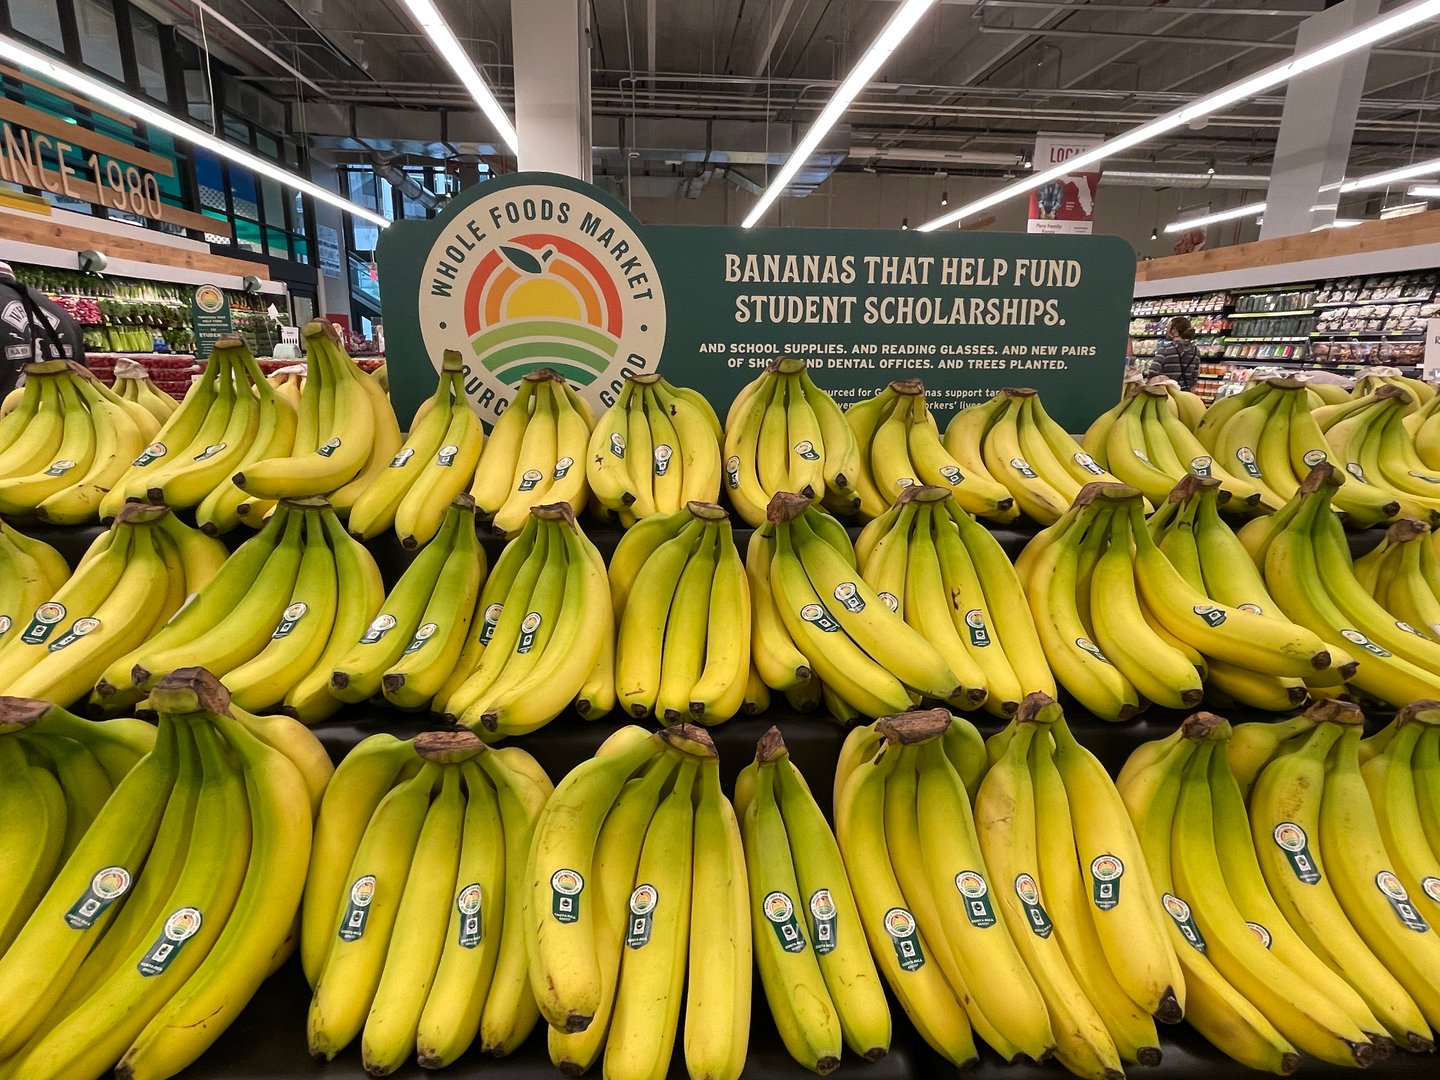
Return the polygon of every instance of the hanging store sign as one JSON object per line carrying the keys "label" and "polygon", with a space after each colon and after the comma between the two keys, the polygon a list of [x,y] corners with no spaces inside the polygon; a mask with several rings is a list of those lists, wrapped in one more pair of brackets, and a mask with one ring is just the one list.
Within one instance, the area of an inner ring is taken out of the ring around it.
{"label": "hanging store sign", "polygon": [[[1101,172],[1082,169],[1066,174],[1032,191],[1030,197],[1027,232],[1048,235],[1088,235],[1092,232],[1095,200]],[[1038,134],[1032,162],[1036,172],[1052,169],[1100,144],[1104,137],[1043,133]]]}
{"label": "hanging store sign", "polygon": [[467,189],[432,221],[399,221],[380,235],[378,251],[393,400],[406,420],[430,392],[444,349],[457,349],[466,358],[466,389],[484,421],[493,422],[526,372],[545,366],[561,371],[597,409],[611,405],[627,374],[661,370],[672,381],[701,390],[723,414],[738,390],[778,356],[808,359],[816,381],[845,405],[867,397],[893,379],[920,377],[942,425],[950,412],[1007,386],[1035,386],[1059,421],[1078,432],[1119,397],[1135,259],[1121,238],[998,234],[640,225],[619,203],[593,186],[557,174],[519,173]]}

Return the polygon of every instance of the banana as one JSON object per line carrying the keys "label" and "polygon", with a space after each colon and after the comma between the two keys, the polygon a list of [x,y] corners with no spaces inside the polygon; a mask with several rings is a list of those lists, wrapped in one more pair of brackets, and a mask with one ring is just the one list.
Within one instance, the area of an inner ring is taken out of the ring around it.
{"label": "banana", "polygon": [[308,1035],[310,1053],[331,1060],[362,1031],[379,982],[415,853],[442,767],[427,762],[414,777],[393,788],[377,806],[352,861],[346,891],[349,900],[330,919],[334,937],[317,982],[309,1010]]}
{"label": "banana", "polygon": [[[467,494],[457,495],[449,516],[456,520],[456,537],[435,580],[434,587],[412,635],[399,656],[385,668],[381,682],[387,700],[401,709],[421,709],[431,700],[454,667],[468,635],[488,566],[474,527],[473,506]],[[430,631],[422,637],[421,627]]]}
{"label": "banana", "polygon": [[446,939],[458,873],[465,812],[465,800],[460,769],[452,763],[442,770],[442,780],[419,834],[379,981],[365,1022],[362,1040],[362,1062],[371,1075],[388,1075],[404,1063],[415,1046],[420,1020],[435,978]]}
{"label": "banana", "polygon": [[753,795],[744,813],[743,831],[749,888],[749,905],[754,932],[754,951],[767,1001],[786,1049],[796,1061],[822,1076],[838,1067],[844,1037],[842,1023],[819,963],[821,942],[814,938],[807,915],[811,898],[801,890],[792,856],[793,849],[775,792],[778,770],[761,765],[756,772]]}
{"label": "banana", "polygon": [[1130,526],[1128,515],[1116,514],[1113,518],[1109,546],[1097,562],[1090,585],[1090,611],[1097,644],[1143,697],[1163,707],[1179,709],[1197,706],[1204,695],[1200,677],[1190,658],[1149,627],[1138,595],[1130,549]]}
{"label": "banana", "polygon": [[[56,850],[60,859],[68,858],[112,791],[108,775],[99,760],[83,744],[65,737],[47,733],[43,730],[26,732],[22,739],[12,740],[11,744],[27,748],[34,753],[35,766],[12,761],[12,768],[27,772],[44,771],[58,780],[59,808],[51,804],[47,816],[60,821],[60,844]],[[32,871],[41,881],[39,891],[31,898],[20,902],[22,907],[31,906],[39,899],[58,865],[51,858],[49,870],[43,853]],[[34,801],[41,806],[52,794],[38,776],[30,778],[48,789]],[[35,848],[42,853],[46,852],[46,843],[42,840]],[[4,937],[6,945],[15,935],[11,933]],[[24,880],[24,874],[16,873],[15,880]]]}
{"label": "banana", "polygon": [[347,516],[359,496],[374,480],[386,470],[402,447],[403,442],[397,419],[389,400],[387,392],[374,375],[356,374],[369,409],[371,440],[364,466],[350,482],[326,496],[338,515]]}
{"label": "banana", "polygon": [[[252,439],[238,465],[240,472],[259,460],[290,455],[294,451],[298,419],[294,404],[284,394],[274,390],[260,376],[258,365],[247,355],[244,359],[259,398],[259,419]],[[248,499],[247,494],[233,483],[227,474],[204,498],[196,509],[196,522],[206,534],[217,535],[232,530],[239,524],[241,507]]]}
{"label": "banana", "polygon": [[[378,566],[366,547],[346,532],[333,512],[327,509],[321,511],[321,521],[331,547],[339,596],[329,629],[321,632],[325,644],[308,670],[291,685],[284,697],[283,711],[309,726],[333,715],[341,702],[329,691],[335,663],[369,627],[383,603],[384,587]],[[478,544],[472,554],[477,555],[476,566],[480,567]]]}
{"label": "banana", "polygon": [[335,617],[339,599],[335,553],[330,549],[320,510],[305,510],[305,539],[291,597],[263,647],[250,659],[220,676],[238,706],[251,712],[283,701],[287,693],[316,665],[325,648]]}
{"label": "banana", "polygon": [[436,589],[436,585],[463,524],[473,516],[453,507],[438,535],[407,567],[362,635],[335,661],[329,678],[331,693],[342,702],[357,703],[371,699],[380,692],[383,676],[400,658],[411,642]]}
{"label": "banana", "polygon": [[[503,503],[493,511],[492,528],[508,537],[516,535],[523,527],[531,508],[549,501],[548,491],[554,482],[554,467],[558,457],[558,412],[554,395],[548,392],[544,384],[553,380],[553,374],[543,370],[524,377],[538,381],[531,399],[534,406],[518,448],[511,484]],[[483,506],[477,498],[477,506],[483,514]]]}
{"label": "banana", "polygon": [[417,1018],[415,1042],[419,1063],[425,1068],[440,1068],[450,1063],[470,1046],[478,1032],[482,1007],[490,989],[501,942],[501,926],[505,909],[506,846],[495,789],[481,768],[471,760],[457,766],[464,780],[464,800],[454,879],[436,882],[446,886],[444,902],[449,918],[433,916],[444,928],[436,966]]}
{"label": "banana", "polygon": [[711,524],[704,531],[677,580],[665,627],[654,711],[666,724],[678,722],[689,716],[691,693],[704,667],[708,636],[710,590],[716,575],[718,528]]}
{"label": "banana", "polygon": [[918,515],[919,523],[912,532],[907,550],[904,592],[904,618],[907,624],[915,628],[937,651],[948,668],[956,674],[964,690],[954,698],[961,708],[974,708],[984,704],[989,695],[989,687],[984,670],[963,642],[953,619],[954,595],[947,590],[937,548],[931,533],[929,506]]}
{"label": "banana", "polygon": [[711,725],[726,721],[741,711],[745,698],[752,657],[751,635],[752,603],[749,581],[733,538],[733,531],[728,518],[720,523],[716,570],[709,594],[704,664],[689,693],[689,712],[696,722]]}
{"label": "banana", "polygon": [[468,397],[461,395],[449,409],[451,421],[443,435],[441,445],[421,466],[412,483],[395,510],[394,527],[404,549],[413,550],[430,542],[437,532],[452,501],[469,487],[482,452],[484,436],[479,418],[470,407]]}
{"label": "banana", "polygon": [[[1040,880],[1052,903],[1049,909],[1063,954],[1080,987],[1096,1009],[1124,1062],[1158,1065],[1162,1056],[1152,1015],[1131,999],[1119,982],[1097,934],[1096,927],[1087,914],[1092,903],[1076,859],[1077,845],[1072,826],[1086,812],[1071,806],[1048,740],[1042,735],[1031,740],[1030,767],[1037,819],[1046,823],[1037,833],[1037,857]],[[1151,907],[1158,906],[1153,895],[1145,899]],[[1168,951],[1170,945],[1162,939],[1162,947]]]}
{"label": "banana", "polygon": [[60,492],[88,474],[96,452],[96,431],[74,378],[67,375],[60,377],[58,388],[61,416],[61,436],[53,451],[53,457],[35,462],[32,468],[15,468],[7,473],[0,473],[0,512],[15,515],[28,515],[51,496]]}
{"label": "banana", "polygon": [[4,866],[13,887],[0,905],[0,950],[8,949],[41,901],[74,844],[70,842],[77,828],[83,831],[87,821],[73,821],[77,807],[67,807],[67,798],[55,776],[45,768],[27,763],[24,747],[16,736],[0,737],[0,768],[4,768],[7,782],[0,791],[0,807],[14,815],[13,826],[0,845],[0,865]]}
{"label": "banana", "polygon": [[[234,403],[216,441],[201,448],[192,456],[187,448],[185,458],[178,458],[158,475],[150,477],[147,495],[152,502],[178,507],[197,507],[221,484],[227,492],[235,486],[227,481],[241,467],[257,439],[262,415],[261,395],[267,400],[268,411],[274,412],[279,399],[262,379],[263,391],[250,387],[238,356],[230,364]],[[249,353],[241,340],[226,338],[217,343],[216,352]]]}
{"label": "banana", "polygon": [[327,786],[316,823],[302,909],[301,964],[312,989],[317,983],[335,937],[336,925],[343,907],[342,899],[352,883],[348,876],[357,851],[376,808],[406,768],[418,769],[419,761],[408,744],[387,734],[377,734],[362,741],[348,753]]}
{"label": "banana", "polygon": [[447,444],[446,435],[452,420],[452,394],[463,404],[466,398],[463,392],[457,393],[459,354],[452,360],[448,349],[435,393],[425,403],[430,406],[423,416],[416,416],[405,442],[383,471],[372,480],[352,505],[346,524],[352,533],[368,541],[392,527],[399,507],[415,486],[419,476]]}
{"label": "banana", "polygon": [[898,761],[889,740],[875,760],[857,766],[846,782],[835,810],[836,835],[871,951],[896,997],[925,1041],[949,1062],[962,1067],[977,1057],[971,1025],[934,957],[931,937],[908,908],[889,855],[884,829],[885,786]]}
{"label": "banana", "polygon": [[573,769],[556,789],[535,827],[534,845],[530,861],[530,898],[526,936],[530,956],[529,977],[541,1014],[553,1027],[570,1032],[584,1031],[595,1017],[601,998],[596,945],[598,919],[593,896],[586,898],[585,889],[591,878],[596,844],[605,814],[628,779],[662,750],[658,737],[648,737],[611,756],[593,759]]}
{"label": "banana", "polygon": [[616,647],[616,677],[617,699],[633,717],[643,717],[655,711],[663,670],[664,640],[672,606],[680,581],[700,539],[710,533],[697,523],[685,529],[658,547],[636,575],[631,601],[627,602],[617,630]]}
{"label": "banana", "polygon": [[983,462],[990,475],[1009,489],[1020,511],[1043,526],[1052,524],[1062,516],[1070,501],[1038,474],[1024,457],[1019,435],[1022,402],[1003,398],[985,435],[981,450]]}
{"label": "banana", "polygon": [[[684,505],[684,455],[678,434],[668,412],[655,396],[650,385],[644,385],[639,396],[640,410],[639,415],[650,432],[651,456],[648,465],[650,473],[648,484],[657,514],[679,511]],[[634,469],[644,468],[646,464],[637,460],[633,464]]]}
{"label": "banana", "polygon": [[843,412],[832,396],[816,386],[807,369],[799,372],[798,377],[805,399],[813,411],[820,430],[820,443],[824,461],[823,470],[826,490],[851,502],[859,496],[855,494],[855,480],[862,469],[859,446]]}
{"label": "banana", "polygon": [[633,923],[626,938],[603,1063],[605,1080],[663,1080],[668,1071],[674,1045],[687,964],[691,918],[694,810],[692,792],[698,766],[688,761],[681,766],[671,791],[660,803],[646,831],[636,871],[636,885],[628,904],[637,921],[644,919],[643,931]]}

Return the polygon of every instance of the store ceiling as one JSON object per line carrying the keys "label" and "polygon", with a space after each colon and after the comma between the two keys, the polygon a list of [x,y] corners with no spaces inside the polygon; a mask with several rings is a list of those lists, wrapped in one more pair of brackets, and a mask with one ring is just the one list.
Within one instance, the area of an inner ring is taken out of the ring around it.
{"label": "store ceiling", "polygon": [[[942,0],[846,114],[847,130],[836,131],[811,183],[832,169],[1001,176],[1029,155],[1036,130],[1115,134],[1288,56],[1302,17],[1326,6],[1324,0]],[[589,0],[593,30],[593,101],[598,174],[628,165],[634,175],[690,183],[729,170],[738,184],[760,178],[759,163],[780,158],[794,127],[811,119],[893,10],[893,0]],[[464,118],[474,107],[395,0],[207,0],[210,4],[324,88],[328,101],[212,20],[205,35],[269,93],[306,104],[294,113],[297,126],[335,147],[430,155],[485,150],[483,124]],[[1350,159],[1352,174],[1435,155],[1440,143],[1440,26],[1429,25],[1373,53]],[[1268,170],[1284,98],[1274,95],[1244,104],[1110,163],[1113,169],[1203,174],[1212,163],[1220,175],[1262,175]],[[437,0],[504,103],[509,104],[513,65],[509,0]],[[168,6],[169,20],[196,28],[190,0],[150,0]],[[429,127],[415,115],[393,110],[446,111],[450,122]]]}

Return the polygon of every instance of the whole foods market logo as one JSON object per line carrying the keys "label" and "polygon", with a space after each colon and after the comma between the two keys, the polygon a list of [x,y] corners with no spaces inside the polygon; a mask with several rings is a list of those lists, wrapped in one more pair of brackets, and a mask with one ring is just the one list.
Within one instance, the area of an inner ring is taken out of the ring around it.
{"label": "whole foods market logo", "polygon": [[609,407],[627,375],[656,370],[666,337],[666,310],[662,286],[648,251],[625,212],[591,196],[552,184],[497,185],[444,219],[421,268],[419,316],[426,351],[438,363],[445,348],[458,349],[466,359],[463,385],[483,419],[493,422],[524,375],[545,367],[558,371],[596,407]]}

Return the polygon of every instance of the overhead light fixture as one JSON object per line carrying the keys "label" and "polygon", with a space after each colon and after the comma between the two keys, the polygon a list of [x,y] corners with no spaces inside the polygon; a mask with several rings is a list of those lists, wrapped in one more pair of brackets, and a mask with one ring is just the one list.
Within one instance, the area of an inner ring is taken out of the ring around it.
{"label": "overhead light fixture", "polygon": [[1339,189],[1342,194],[1360,190],[1366,190],[1386,187],[1399,182],[1421,178],[1428,178],[1440,173],[1440,159],[1433,159],[1421,162],[1350,181],[1344,182]]}
{"label": "overhead light fixture", "polygon": [[167,133],[192,145],[239,164],[256,173],[383,228],[391,224],[388,219],[274,163],[235,146],[200,128],[131,96],[69,66],[51,59],[5,35],[0,35],[0,57],[49,80],[69,92],[77,93]]}
{"label": "overhead light fixture", "polygon": [[940,205],[943,207],[948,205],[948,191],[942,191],[942,193],[940,201]]}
{"label": "overhead light fixture", "polygon": [[1434,185],[1413,185],[1408,190],[1407,194],[1414,197],[1430,199],[1440,199],[1440,186]]}
{"label": "overhead light fixture", "polygon": [[[919,226],[919,231],[929,231],[978,213],[1134,147],[1280,85],[1301,74],[1395,36],[1440,14],[1440,0],[1414,0],[1397,9],[1378,17],[1315,48],[1198,99],[1185,106],[1121,134],[1054,167],[1041,171]],[[1405,178],[1422,175],[1418,171]]]}
{"label": "overhead light fixture", "polygon": [[[757,224],[805,163],[853,100],[937,0],[903,0],[880,33],[837,89],[765,190],[741,225],[748,229]],[[406,4],[428,0],[406,0]]]}
{"label": "overhead light fixture", "polygon": [[1026,158],[1021,163],[1021,168],[1025,170],[1029,170],[1033,168],[1033,164],[1030,158]]}
{"label": "overhead light fixture", "polygon": [[1226,221],[1263,213],[1266,203],[1258,202],[1192,218],[1179,220],[1166,225],[1163,230],[1167,234],[1178,233]]}
{"label": "overhead light fixture", "polygon": [[1270,179],[1269,175],[1182,172],[1170,171],[1130,170],[1113,169],[1105,171],[1102,175],[1102,182],[1107,179],[1120,180],[1145,180],[1185,182],[1207,180],[1218,183],[1252,183],[1257,187],[1266,187]]}
{"label": "overhead light fixture", "polygon": [[496,129],[510,150],[518,155],[518,138],[515,128],[444,18],[431,0],[403,0],[404,5],[417,25],[425,32],[439,53]]}
{"label": "overhead light fixture", "polygon": [[1152,228],[1152,232],[1150,236],[1150,241],[1155,241],[1159,239],[1158,232],[1158,227],[1156,228]]}
{"label": "overhead light fixture", "polygon": [[902,223],[901,227],[902,231],[908,231],[909,227],[908,222],[908,217],[902,218]]}
{"label": "overhead light fixture", "polygon": [[1216,168],[1215,159],[1211,158],[1207,164],[1206,173],[1209,176],[1213,177],[1216,173]]}

